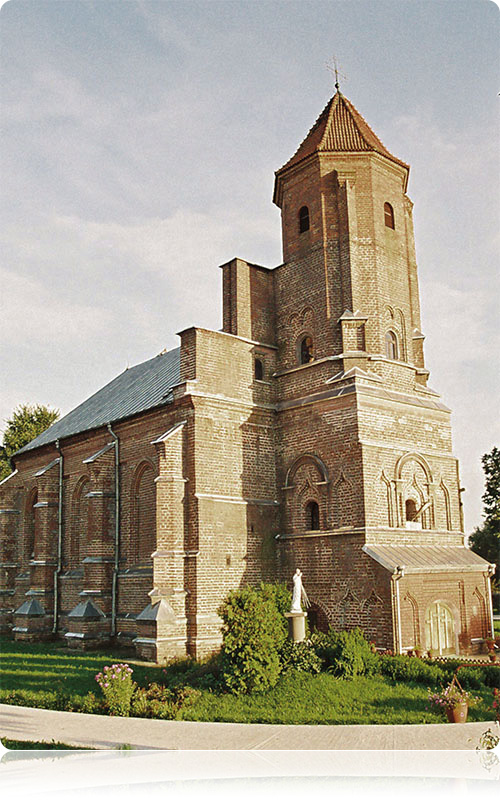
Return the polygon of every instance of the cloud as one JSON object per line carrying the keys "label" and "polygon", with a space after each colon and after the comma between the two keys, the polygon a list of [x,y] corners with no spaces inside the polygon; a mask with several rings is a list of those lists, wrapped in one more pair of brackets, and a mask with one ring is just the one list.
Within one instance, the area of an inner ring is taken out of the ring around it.
{"label": "cloud", "polygon": [[1,323],[1,339],[3,347],[29,342],[39,347],[49,347],[57,349],[57,344],[61,339],[76,338],[80,340],[83,330],[89,337],[98,336],[108,320],[110,314],[92,304],[83,304],[76,301],[66,301],[62,308],[58,298],[58,293],[41,281],[0,269],[0,280],[3,296]]}

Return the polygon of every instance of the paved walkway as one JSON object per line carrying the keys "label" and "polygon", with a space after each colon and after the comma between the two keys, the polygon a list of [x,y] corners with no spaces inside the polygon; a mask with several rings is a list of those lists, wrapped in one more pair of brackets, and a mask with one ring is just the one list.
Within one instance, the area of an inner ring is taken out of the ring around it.
{"label": "paved walkway", "polygon": [[154,720],[135,718],[122,718],[39,709],[0,704],[0,736],[10,739],[51,742],[53,740],[70,745],[103,749],[127,744],[136,749],[202,750],[451,750],[475,749],[482,733],[496,725],[492,722],[457,724],[396,725],[373,725],[357,726],[245,724]]}

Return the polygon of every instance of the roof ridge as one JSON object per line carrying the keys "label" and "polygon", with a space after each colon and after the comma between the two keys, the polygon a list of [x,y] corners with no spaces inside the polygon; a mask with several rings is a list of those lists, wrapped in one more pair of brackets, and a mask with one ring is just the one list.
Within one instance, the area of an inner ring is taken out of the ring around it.
{"label": "roof ridge", "polygon": [[321,141],[319,145],[318,149],[323,149],[323,148],[328,131],[332,123],[334,113],[339,104],[339,100],[342,96],[338,90],[331,99],[325,108],[329,108],[328,114]]}
{"label": "roof ridge", "polygon": [[[356,108],[353,103],[342,95],[342,98],[346,106],[349,110],[356,122],[360,121],[363,127],[367,129],[368,134],[375,140],[375,142],[381,149],[386,154],[391,158],[406,166],[405,162],[392,155],[385,145],[383,143],[360,112]],[[365,132],[360,128],[360,133],[367,143],[370,144]]]}
{"label": "roof ridge", "polygon": [[117,375],[18,451],[14,456],[43,445],[52,444],[57,438],[61,439],[101,427],[110,422],[116,422],[136,414],[165,404],[172,388],[177,385],[180,379],[180,346],[152,357],[128,369]]}

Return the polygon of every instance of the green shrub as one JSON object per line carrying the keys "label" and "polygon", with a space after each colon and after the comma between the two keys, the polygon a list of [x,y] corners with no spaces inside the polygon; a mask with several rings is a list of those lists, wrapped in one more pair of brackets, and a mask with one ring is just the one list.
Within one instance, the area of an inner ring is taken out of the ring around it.
{"label": "green shrub", "polygon": [[288,630],[287,620],[285,616],[290,610],[292,601],[292,594],[285,583],[269,583],[261,582],[259,589],[265,599],[273,601],[278,611],[280,621],[286,637]]}
{"label": "green shrub", "polygon": [[192,705],[201,695],[200,691],[190,687],[183,686],[173,690],[156,683],[152,683],[146,688],[137,688],[133,696],[131,704],[131,714],[135,717],[141,717],[171,720],[178,717],[181,709]]}
{"label": "green shrub", "polygon": [[98,699],[93,692],[88,692],[83,698],[80,707],[79,711],[83,713],[96,714],[103,714],[105,710],[104,709],[104,705],[101,699]]}
{"label": "green shrub", "polygon": [[484,687],[485,681],[484,682],[485,677],[481,669],[474,667],[464,667],[458,672],[457,677],[460,683],[465,690],[478,690]]}
{"label": "green shrub", "polygon": [[179,660],[172,660],[162,672],[163,676],[162,681],[167,687],[175,688],[189,684],[192,687],[204,689],[222,689],[223,684],[221,660],[221,653],[216,653],[197,661],[191,658]]}
{"label": "green shrub", "polygon": [[308,673],[319,673],[321,670],[321,659],[317,654],[312,642],[308,640],[301,642],[293,642],[287,638],[284,643],[281,649],[280,654],[281,670],[283,674],[293,670]]}
{"label": "green shrub", "polygon": [[[484,664],[485,665],[471,667],[461,668],[458,673],[458,677],[461,683],[462,681],[462,675],[464,671],[473,670],[478,671],[481,676],[482,684],[487,687],[494,688],[498,688],[500,685],[500,668],[499,666]],[[462,662],[457,664],[463,664]]]}
{"label": "green shrub", "polygon": [[231,592],[218,611],[223,621],[222,672],[225,685],[229,690],[237,694],[264,690],[275,685],[278,679],[280,671],[279,652],[286,638],[286,629],[278,605],[279,591],[270,590],[268,585],[264,585],[260,588],[246,587]]}
{"label": "green shrub", "polygon": [[49,709],[58,709],[58,702],[57,693],[53,691],[34,691],[21,689],[17,690],[2,690],[0,692],[0,702],[13,705],[27,706],[36,708]]}
{"label": "green shrub", "polygon": [[322,662],[323,667],[338,676],[346,678],[352,678],[364,675],[369,676],[378,673],[380,669],[380,657],[372,651],[371,645],[366,639],[361,629],[355,628],[350,631],[342,631],[338,632],[331,629],[326,634],[316,633],[311,637],[316,651]]}
{"label": "green shrub", "polygon": [[411,681],[428,685],[435,685],[443,681],[446,677],[440,665],[426,663],[418,658],[401,655],[395,656],[384,656],[380,657],[380,670],[382,674],[387,676],[396,681]]}
{"label": "green shrub", "polygon": [[[461,677],[464,670],[469,670],[473,669],[481,674],[481,681],[484,686],[494,688],[500,686],[500,665],[496,665],[485,663],[482,664],[466,665],[463,660],[446,658],[444,661],[433,661],[432,664],[440,667],[446,677],[452,677],[459,667],[458,677],[461,683]],[[428,663],[428,660],[424,660]]]}

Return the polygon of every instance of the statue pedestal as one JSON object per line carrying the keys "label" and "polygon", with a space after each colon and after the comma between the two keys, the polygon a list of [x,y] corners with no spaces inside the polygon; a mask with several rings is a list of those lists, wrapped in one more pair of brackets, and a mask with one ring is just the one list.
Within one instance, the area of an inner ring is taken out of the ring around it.
{"label": "statue pedestal", "polygon": [[301,642],[305,640],[305,623],[306,613],[301,611],[302,612],[293,612],[285,613],[285,616],[288,620],[288,630],[289,638],[294,642]]}

